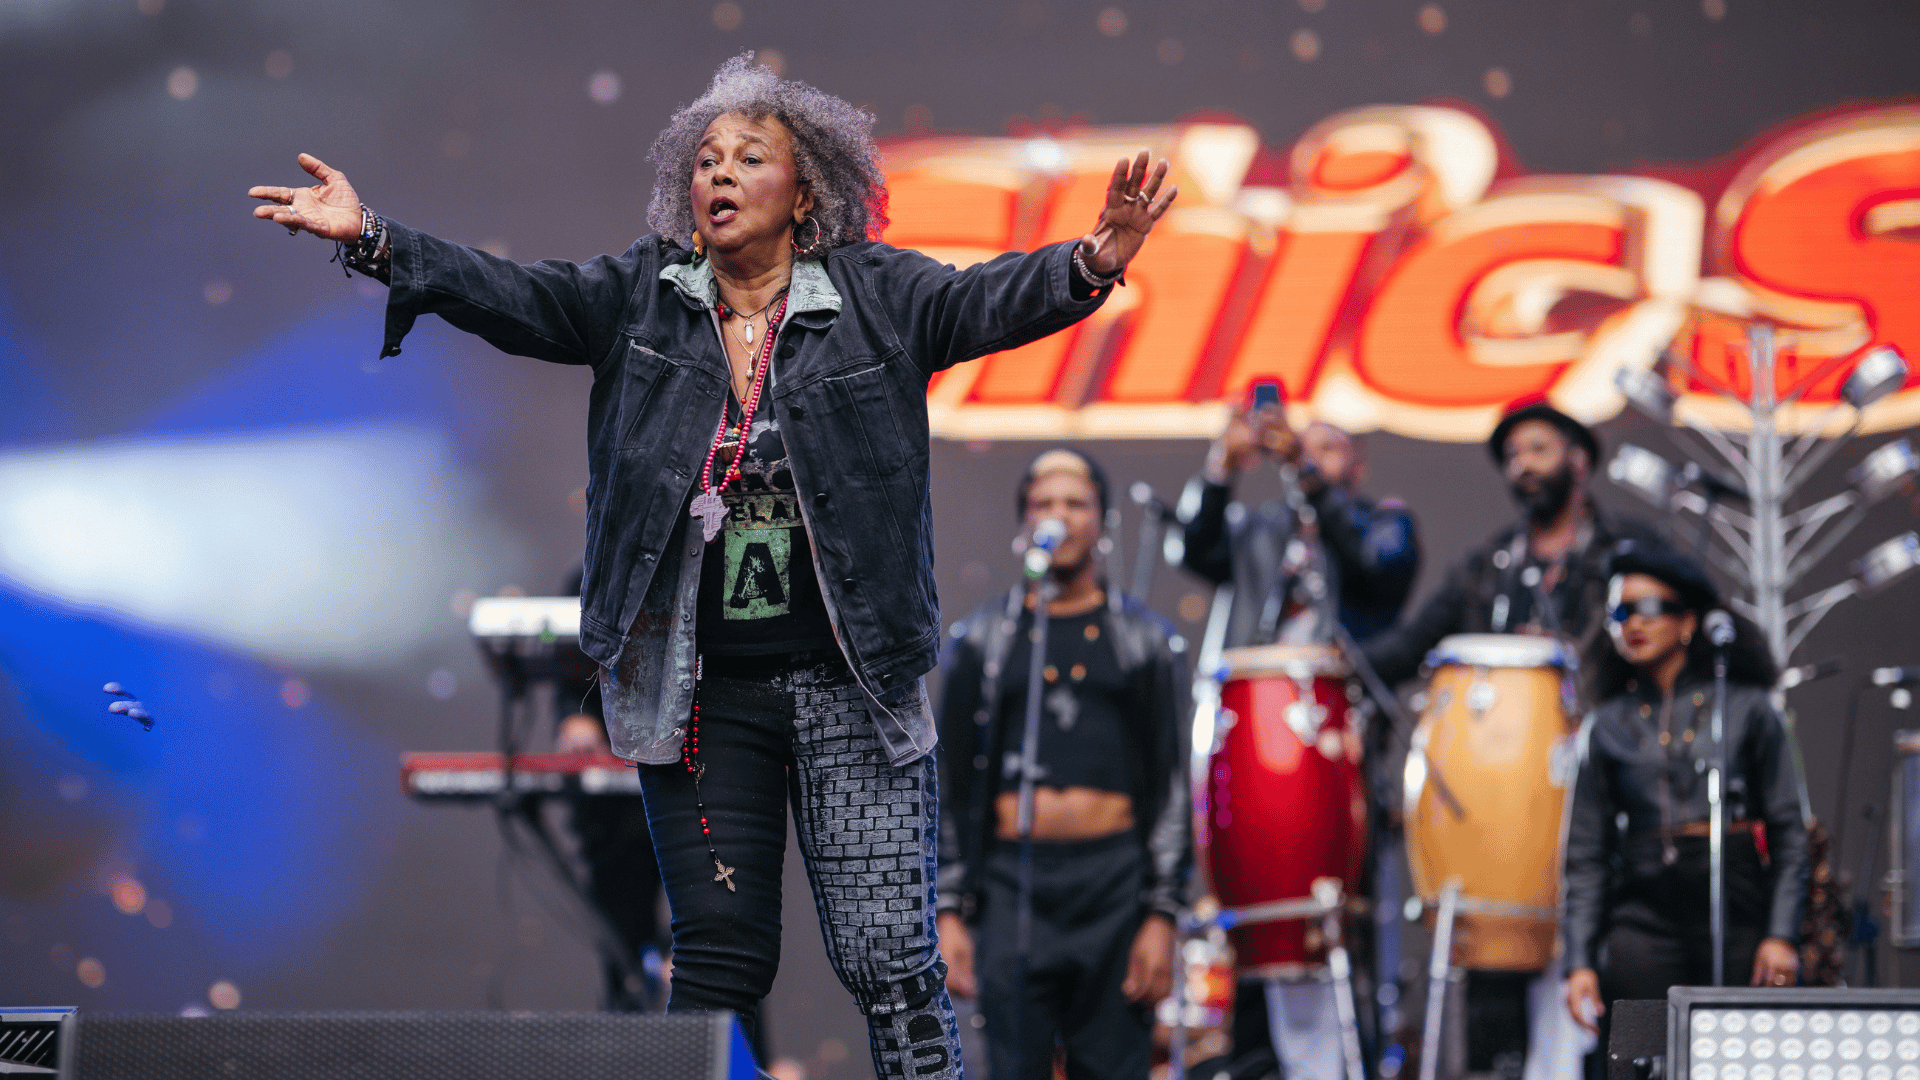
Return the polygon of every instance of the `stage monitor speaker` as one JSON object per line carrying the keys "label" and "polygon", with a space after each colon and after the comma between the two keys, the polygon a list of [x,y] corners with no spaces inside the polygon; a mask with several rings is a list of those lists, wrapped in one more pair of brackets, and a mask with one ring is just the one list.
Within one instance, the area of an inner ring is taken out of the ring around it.
{"label": "stage monitor speaker", "polygon": [[1609,1039],[1607,1047],[1606,1080],[1646,1080],[1653,1072],[1653,1062],[1665,1055],[1667,1047],[1667,1002],[1663,1000],[1620,1000],[1609,1006]]}
{"label": "stage monitor speaker", "polygon": [[1920,989],[1734,988],[1673,987],[1668,993],[1667,1077],[1686,1080],[1920,1080]]}
{"label": "stage monitor speaker", "polygon": [[705,1013],[668,1016],[606,1013],[396,1012],[223,1013],[202,1017],[79,1014],[68,1026],[58,1063],[61,1080],[504,1080],[754,1080],[759,1071],[731,1013]]}
{"label": "stage monitor speaker", "polygon": [[55,1075],[57,1056],[64,1025],[70,1021],[75,1011],[74,1007],[0,1007],[0,1075]]}

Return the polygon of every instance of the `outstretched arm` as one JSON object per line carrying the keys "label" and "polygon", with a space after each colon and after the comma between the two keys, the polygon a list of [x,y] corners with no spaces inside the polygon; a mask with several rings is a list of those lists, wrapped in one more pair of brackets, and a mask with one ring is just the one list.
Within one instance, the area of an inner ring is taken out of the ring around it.
{"label": "outstretched arm", "polygon": [[1010,252],[960,271],[914,251],[883,248],[867,256],[877,299],[887,306],[912,360],[929,373],[991,353],[1011,349],[1064,329],[1097,310],[1156,222],[1177,195],[1177,188],[1162,185],[1167,171],[1165,161],[1150,170],[1146,151],[1117,163],[1095,229],[1079,240],[1050,245],[1031,252]]}
{"label": "outstretched arm", "polygon": [[[298,164],[319,182],[309,187],[254,186],[247,194],[264,203],[253,210],[256,217],[346,244],[342,262],[391,286],[382,356],[395,355],[418,315],[429,312],[507,352],[560,363],[598,365],[614,355],[623,314],[644,274],[640,263],[644,240],[621,256],[602,256],[580,263],[552,260],[523,265],[368,216],[346,175],[304,152]],[[374,225],[374,234],[361,244],[366,224]]]}

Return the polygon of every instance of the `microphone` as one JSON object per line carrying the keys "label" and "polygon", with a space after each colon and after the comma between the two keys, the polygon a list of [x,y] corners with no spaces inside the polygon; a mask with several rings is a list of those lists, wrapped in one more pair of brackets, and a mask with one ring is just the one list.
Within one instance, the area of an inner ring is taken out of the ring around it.
{"label": "microphone", "polygon": [[1735,635],[1735,628],[1731,617],[1726,611],[1717,609],[1708,613],[1704,620],[1704,628],[1711,642],[1715,647],[1724,649],[1733,642]]}
{"label": "microphone", "polygon": [[[1789,668],[1782,673],[1780,683],[1783,689],[1791,689],[1800,685],[1836,674],[1842,667],[1842,661],[1836,657],[1817,662]],[[1916,675],[1920,675],[1920,669],[1915,669]]]}
{"label": "microphone", "polygon": [[1876,686],[1896,686],[1920,682],[1920,665],[1909,665],[1878,668],[1871,672],[1871,683]]}
{"label": "microphone", "polygon": [[1046,518],[1036,525],[1024,556],[1024,565],[1027,576],[1031,578],[1039,578],[1047,572],[1051,565],[1055,553],[1068,534],[1065,522],[1057,518]]}

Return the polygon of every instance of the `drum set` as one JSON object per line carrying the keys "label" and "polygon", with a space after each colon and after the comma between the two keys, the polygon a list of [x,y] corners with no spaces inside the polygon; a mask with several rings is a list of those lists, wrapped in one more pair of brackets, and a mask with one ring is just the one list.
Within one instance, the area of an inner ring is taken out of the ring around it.
{"label": "drum set", "polygon": [[[1331,982],[1335,991],[1348,1080],[1363,1080],[1357,997],[1345,940],[1350,922],[1369,911],[1362,893],[1369,835],[1362,689],[1343,650],[1334,644],[1294,644],[1205,651],[1196,699],[1193,791],[1198,861],[1212,904],[1187,927],[1194,935],[1226,935],[1239,979]],[[1433,942],[1420,1060],[1422,1078],[1437,1075],[1448,982],[1458,970],[1539,971],[1554,961],[1564,813],[1577,765],[1571,655],[1557,640],[1529,636],[1478,634],[1447,637],[1427,657],[1431,675],[1407,748],[1402,790],[1405,857],[1413,890],[1404,914],[1427,922]]]}

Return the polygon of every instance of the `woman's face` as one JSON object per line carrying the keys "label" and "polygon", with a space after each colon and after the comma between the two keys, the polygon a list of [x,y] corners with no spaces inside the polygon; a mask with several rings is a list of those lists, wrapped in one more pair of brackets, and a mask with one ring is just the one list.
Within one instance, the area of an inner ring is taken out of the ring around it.
{"label": "woman's face", "polygon": [[1645,615],[1633,610],[1623,622],[1611,618],[1621,606],[1632,609],[1648,598],[1669,603],[1678,602],[1678,593],[1659,579],[1643,574],[1625,574],[1615,580],[1609,596],[1609,626],[1616,648],[1625,659],[1641,668],[1655,668],[1683,651],[1695,628],[1697,614],[1691,611]]}
{"label": "woman's face", "polygon": [[713,120],[696,150],[690,197],[695,224],[709,252],[733,253],[755,244],[785,243],[789,230],[811,210],[813,201],[809,187],[798,179],[790,132],[778,118],[771,115],[757,119],[730,112]]}

